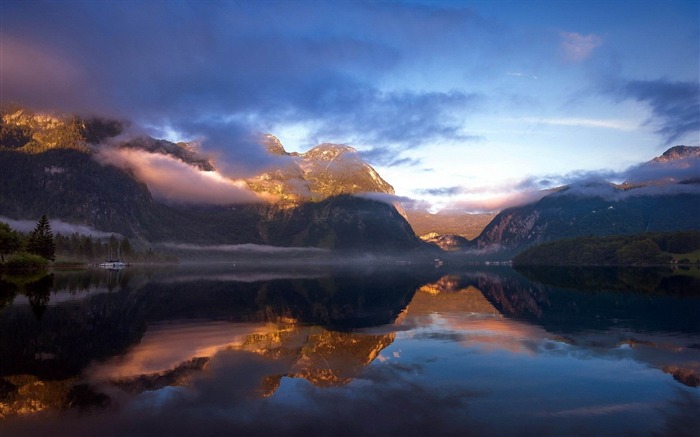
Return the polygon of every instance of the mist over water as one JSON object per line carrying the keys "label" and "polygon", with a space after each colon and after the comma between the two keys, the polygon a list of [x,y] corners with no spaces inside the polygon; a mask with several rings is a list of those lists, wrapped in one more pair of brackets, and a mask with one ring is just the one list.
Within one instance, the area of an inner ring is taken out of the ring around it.
{"label": "mist over water", "polygon": [[696,434],[700,423],[697,417],[700,351],[698,270],[638,269],[529,269],[520,272],[507,267],[463,267],[350,263],[332,266],[291,266],[272,269],[216,264],[113,271],[85,270],[27,278],[0,276],[0,432],[9,435],[547,435]]}

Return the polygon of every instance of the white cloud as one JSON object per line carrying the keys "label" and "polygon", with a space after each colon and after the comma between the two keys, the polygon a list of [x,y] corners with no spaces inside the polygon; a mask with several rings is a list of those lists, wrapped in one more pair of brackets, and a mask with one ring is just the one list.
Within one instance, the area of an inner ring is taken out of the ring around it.
{"label": "white cloud", "polygon": [[[116,237],[122,238],[121,234],[114,232],[110,232],[100,231],[86,225],[74,224],[69,223],[56,219],[49,218],[49,223],[54,234],[70,235],[71,234],[76,233],[84,235],[89,235],[95,238],[107,238],[113,235]],[[6,223],[12,228],[21,232],[30,232],[35,228],[38,220],[15,220],[4,216],[0,216],[0,222]]]}
{"label": "white cloud", "polygon": [[140,150],[104,148],[96,155],[101,162],[134,171],[138,179],[145,183],[153,195],[164,200],[183,203],[228,205],[226,204],[261,202],[271,200],[270,196],[264,197],[250,190],[244,181],[230,179],[215,171],[202,171],[183,162],[165,155],[151,153]]}
{"label": "white cloud", "polygon": [[568,61],[577,62],[583,61],[589,57],[595,49],[603,44],[603,38],[594,34],[590,34],[585,36],[574,32],[561,32],[560,34],[561,40],[560,47],[563,53],[564,59]]}
{"label": "white cloud", "polygon": [[538,123],[565,126],[573,126],[601,128],[629,131],[636,130],[639,125],[631,121],[615,119],[600,119],[578,118],[526,118],[522,121],[533,123]]}

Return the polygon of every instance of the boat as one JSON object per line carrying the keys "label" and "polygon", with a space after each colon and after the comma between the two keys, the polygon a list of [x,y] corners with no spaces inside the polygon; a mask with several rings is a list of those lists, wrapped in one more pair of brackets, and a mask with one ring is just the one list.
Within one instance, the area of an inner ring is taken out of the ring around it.
{"label": "boat", "polygon": [[99,267],[103,268],[108,269],[116,270],[125,268],[128,264],[123,262],[119,260],[108,260],[104,262],[99,264]]}
{"label": "boat", "polygon": [[[122,261],[118,258],[116,259],[112,259],[111,246],[110,248],[110,259],[103,262],[99,264],[99,267],[112,270],[119,270],[125,268],[128,264]],[[118,255],[119,257],[119,248],[117,248]]]}

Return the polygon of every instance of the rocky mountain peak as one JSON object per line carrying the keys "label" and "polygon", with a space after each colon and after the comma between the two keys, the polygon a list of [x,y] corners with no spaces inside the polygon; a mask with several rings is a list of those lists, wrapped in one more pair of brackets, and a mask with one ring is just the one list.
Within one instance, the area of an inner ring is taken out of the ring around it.
{"label": "rocky mountain peak", "polygon": [[381,178],[371,166],[363,160],[357,150],[349,146],[339,144],[325,143],[316,146],[304,153],[288,153],[277,138],[269,134],[262,137],[261,142],[271,154],[288,157],[284,162],[280,161],[277,168],[272,168],[262,174],[247,180],[248,186],[256,192],[265,192],[275,195],[282,203],[293,206],[301,202],[310,200],[318,201],[335,195],[374,192],[394,194],[393,187]]}
{"label": "rocky mountain peak", "polygon": [[680,159],[684,159],[690,157],[700,157],[700,147],[680,145],[678,145],[671,148],[666,151],[660,156],[653,159],[653,162],[666,162]]}
{"label": "rocky mountain peak", "polygon": [[355,159],[361,160],[356,149],[342,144],[322,143],[311,149],[307,152],[301,155],[306,160],[327,161],[331,161],[342,155],[351,156]]}
{"label": "rocky mountain peak", "polygon": [[262,145],[266,148],[269,153],[275,155],[286,155],[288,154],[281,143],[278,138],[273,135],[269,134],[265,134],[261,140]]}

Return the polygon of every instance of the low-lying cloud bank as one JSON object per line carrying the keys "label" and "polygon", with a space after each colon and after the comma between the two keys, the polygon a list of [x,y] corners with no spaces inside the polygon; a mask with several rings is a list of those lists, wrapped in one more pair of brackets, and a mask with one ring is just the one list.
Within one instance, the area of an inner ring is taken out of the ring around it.
{"label": "low-lying cloud bank", "polygon": [[[418,195],[439,196],[451,198],[444,209],[471,212],[492,212],[535,202],[552,193],[560,190],[568,195],[595,196],[603,197],[609,200],[620,200],[632,196],[654,196],[670,194],[700,193],[700,186],[696,183],[682,183],[687,181],[694,182],[700,181],[700,154],[691,154],[687,156],[666,161],[656,160],[633,166],[621,171],[602,170],[594,171],[577,171],[561,175],[547,175],[539,177],[531,177],[497,186],[470,187],[456,186],[432,188],[418,191]],[[623,189],[624,184],[635,185],[647,184],[629,189]]]}
{"label": "low-lying cloud bank", "polygon": [[195,251],[206,252],[204,251],[247,254],[297,254],[301,253],[318,254],[330,251],[326,249],[309,247],[283,247],[253,244],[247,243],[248,244],[222,245],[203,245],[183,243],[166,242],[158,245],[165,248],[188,251]]}
{"label": "low-lying cloud bank", "polygon": [[260,195],[250,190],[244,181],[230,179],[216,171],[202,171],[186,163],[166,155],[131,149],[120,149],[108,147],[103,147],[96,155],[99,162],[115,166],[132,171],[140,181],[145,182],[153,196],[166,201],[178,203],[223,205],[234,204],[267,202],[275,199],[270,195]]}
{"label": "low-lying cloud bank", "polygon": [[[85,225],[80,225],[68,223],[58,219],[51,219],[49,216],[49,221],[52,231],[55,235],[59,233],[63,235],[69,235],[75,233],[92,236],[94,238],[108,238],[113,235],[118,238],[123,238],[121,234],[114,232],[110,232],[100,231]],[[27,220],[17,220],[2,216],[0,216],[0,222],[6,223],[12,228],[21,232],[30,232],[36,227],[37,221]]]}

